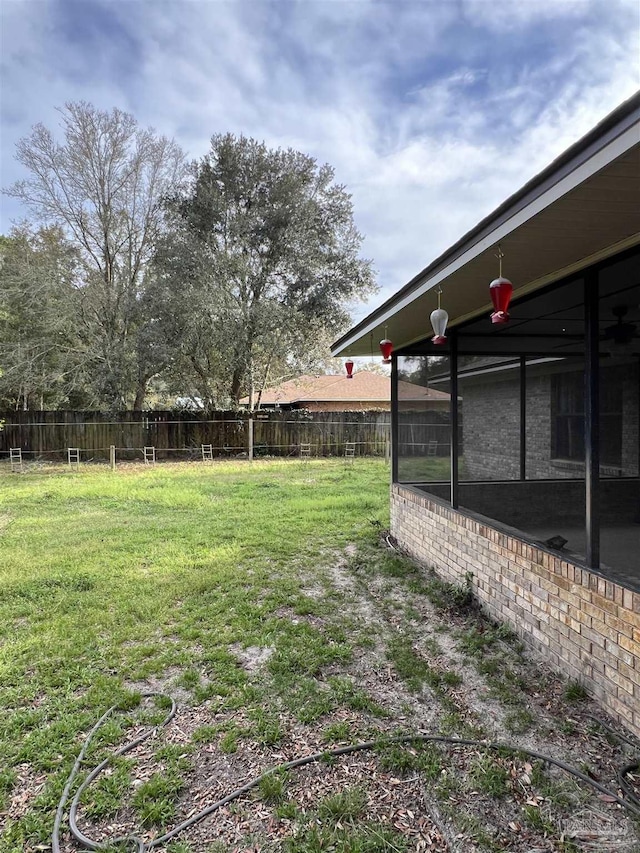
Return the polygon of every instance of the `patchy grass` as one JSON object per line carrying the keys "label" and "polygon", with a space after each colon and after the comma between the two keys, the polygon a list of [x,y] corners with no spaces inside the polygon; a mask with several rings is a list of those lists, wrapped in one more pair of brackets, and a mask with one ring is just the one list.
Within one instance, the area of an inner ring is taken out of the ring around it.
{"label": "patchy grass", "polygon": [[143,826],[163,827],[174,817],[176,800],[184,785],[182,777],[176,772],[154,774],[147,782],[142,783],[133,796],[132,803],[134,809],[137,813]]}
{"label": "patchy grass", "polygon": [[520,707],[507,713],[504,718],[504,725],[506,730],[511,734],[518,735],[523,734],[531,729],[535,723],[535,718],[532,712],[525,707]]}
{"label": "patchy grass", "polygon": [[[334,550],[370,531],[370,518],[386,523],[387,467],[373,459],[346,466],[342,461],[224,463],[207,466],[189,465],[123,466],[116,472],[87,466],[74,473],[63,468],[20,476],[0,471],[0,511],[11,519],[0,535],[0,767],[0,797],[10,803],[18,766],[27,763],[33,772],[47,774],[44,790],[33,798],[27,814],[7,824],[2,849],[17,850],[49,840],[56,800],[78,748],[78,739],[113,702],[131,700],[133,683],[160,683],[189,692],[195,702],[215,700],[228,706],[260,708],[262,696],[228,648],[235,643],[276,648],[269,665],[276,687],[301,719],[315,720],[341,702],[345,691],[319,685],[315,677],[323,667],[348,659],[352,651],[341,627],[322,629],[279,617],[278,608],[292,605],[301,614],[313,613],[315,605],[301,590],[299,567],[333,559]],[[176,780],[158,778],[136,791],[134,805],[147,825],[168,819],[179,788]],[[114,808],[125,779],[122,771],[100,791],[94,808],[104,815]],[[251,726],[263,743],[277,743],[281,733],[274,717],[257,711]],[[97,748],[121,742],[132,718],[114,717],[101,731]],[[232,729],[223,734],[222,750],[231,753],[243,733]],[[352,703],[365,701],[353,687],[348,697]],[[147,722],[159,722],[165,713],[147,714]],[[204,728],[195,740],[212,735]]]}
{"label": "patchy grass", "polygon": [[504,767],[491,755],[487,755],[479,758],[472,763],[469,775],[469,781],[474,788],[492,797],[500,797],[505,796],[509,788],[508,783],[508,774]]}
{"label": "patchy grass", "polygon": [[474,849],[526,853],[533,849],[571,850],[565,822],[586,807],[614,818],[606,831],[618,832],[624,817],[570,779],[511,751],[411,741],[337,757],[330,750],[350,743],[422,732],[487,741],[517,741],[520,736],[607,780],[626,749],[588,721],[589,703],[575,687],[546,677],[523,654],[522,645],[509,630],[486,619],[473,601],[473,577],[460,586],[449,584],[379,543],[386,522],[388,469],[378,461],[312,461],[123,467],[115,474],[100,468],[11,476],[0,472],[0,513],[11,517],[0,536],[0,773],[1,853],[31,853],[48,845],[58,798],[83,738],[107,707],[119,702],[119,710],[99,731],[87,757],[91,767],[146,728],[160,725],[171,703],[166,697],[142,698],[141,693],[158,689],[179,699],[176,719],[126,756],[113,758],[82,798],[80,816],[92,836],[104,841],[133,830],[148,840],[283,761],[318,752],[321,762],[266,776],[254,790],[167,845],[168,853],[199,853],[238,848],[303,853]]}
{"label": "patchy grass", "polygon": [[587,691],[581,683],[576,681],[571,681],[565,686],[564,693],[564,698],[569,702],[573,703],[583,701],[588,697]]}
{"label": "patchy grass", "polygon": [[405,681],[410,690],[414,692],[420,691],[425,684],[430,687],[444,699],[444,693],[443,686],[456,686],[462,681],[461,677],[456,673],[450,671],[442,672],[430,665],[417,651],[410,636],[403,634],[391,638],[388,645],[387,657],[392,663],[401,679]]}
{"label": "patchy grass", "polygon": [[425,780],[435,780],[441,772],[443,766],[441,754],[437,747],[428,743],[417,743],[413,746],[396,744],[380,747],[378,752],[379,756],[380,766],[385,770],[402,775],[406,775],[410,773],[420,773]]}
{"label": "patchy grass", "polygon": [[323,853],[330,850],[345,853],[399,853],[405,853],[409,848],[408,840],[398,833],[383,825],[371,823],[362,826],[355,830],[340,828],[324,828],[311,827],[306,829],[299,835],[286,841],[284,847],[285,853]]}
{"label": "patchy grass", "polygon": [[272,773],[260,779],[259,788],[259,792],[261,797],[264,802],[272,804],[281,804],[285,797],[287,778],[285,774],[279,773]]}
{"label": "patchy grass", "polygon": [[324,742],[328,744],[333,744],[350,742],[352,739],[352,729],[350,724],[345,721],[330,724],[325,727],[322,734]]}
{"label": "patchy grass", "polygon": [[353,821],[362,816],[365,807],[366,799],[366,795],[365,791],[359,788],[354,788],[328,796],[320,802],[318,808],[318,816],[323,820],[334,822],[340,822]]}
{"label": "patchy grass", "polygon": [[114,759],[111,763],[111,772],[102,776],[97,782],[89,794],[85,793],[83,803],[87,817],[96,819],[113,817],[119,811],[126,796],[129,792],[132,785],[131,762],[124,759]]}

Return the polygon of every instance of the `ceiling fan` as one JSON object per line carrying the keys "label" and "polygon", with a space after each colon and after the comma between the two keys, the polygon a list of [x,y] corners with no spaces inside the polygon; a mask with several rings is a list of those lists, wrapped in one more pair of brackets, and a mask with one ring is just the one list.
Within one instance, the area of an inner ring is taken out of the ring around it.
{"label": "ceiling fan", "polygon": [[[619,357],[640,354],[640,329],[638,323],[624,321],[629,309],[628,305],[619,305],[612,308],[611,312],[616,319],[616,322],[606,327],[598,338],[601,342],[600,350],[613,357]],[[570,342],[565,343],[554,346],[553,350],[562,350],[576,346],[576,341],[583,341],[583,335],[567,335],[566,338],[571,338]]]}
{"label": "ceiling fan", "polygon": [[610,341],[613,345],[622,347],[631,344],[634,338],[639,337],[637,324],[623,321],[628,312],[628,308],[625,304],[611,308],[612,314],[616,317],[617,322],[607,327],[601,337],[601,340]]}

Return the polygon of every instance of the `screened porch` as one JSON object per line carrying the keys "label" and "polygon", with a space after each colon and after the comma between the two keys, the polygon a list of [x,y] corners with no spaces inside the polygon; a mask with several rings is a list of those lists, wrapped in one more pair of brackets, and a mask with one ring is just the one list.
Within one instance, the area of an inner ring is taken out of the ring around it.
{"label": "screened porch", "polygon": [[[509,323],[495,326],[484,316],[450,329],[446,346],[434,346],[429,338],[397,351],[393,374],[394,482],[413,486],[462,511],[509,530],[513,535],[640,592],[640,254],[637,247],[512,303]],[[419,394],[407,392],[413,384],[449,393],[450,411],[437,421],[419,402]]]}

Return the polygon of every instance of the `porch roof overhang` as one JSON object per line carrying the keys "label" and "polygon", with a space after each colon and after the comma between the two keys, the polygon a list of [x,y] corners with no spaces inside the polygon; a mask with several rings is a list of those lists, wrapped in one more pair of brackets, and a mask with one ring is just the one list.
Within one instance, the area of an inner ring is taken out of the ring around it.
{"label": "porch roof overhang", "polygon": [[393,296],[332,345],[332,355],[366,356],[370,354],[372,333],[375,341],[387,334],[393,341],[395,351],[432,335],[428,316],[437,305],[436,288],[440,285],[443,291],[443,305],[449,313],[451,327],[491,310],[489,284],[497,275],[496,247],[499,242],[505,255],[504,274],[513,282],[515,299],[640,243],[640,96],[640,91],[619,107],[410,281]]}

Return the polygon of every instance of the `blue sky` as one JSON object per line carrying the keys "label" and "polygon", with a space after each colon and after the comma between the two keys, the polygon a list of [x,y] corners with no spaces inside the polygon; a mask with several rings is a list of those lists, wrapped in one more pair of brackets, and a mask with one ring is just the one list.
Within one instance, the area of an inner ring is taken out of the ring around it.
{"label": "blue sky", "polygon": [[[1,183],[4,188],[23,175],[13,156],[15,144],[37,121],[55,129],[59,120],[55,109],[70,100],[87,100],[106,110],[115,106],[132,112],[141,123],[175,138],[191,158],[205,154],[211,134],[229,131],[254,136],[273,146],[294,147],[334,166],[337,179],[352,192],[357,225],[365,235],[364,254],[373,259],[381,290],[364,305],[354,306],[355,318],[373,309],[640,86],[640,3],[631,0],[257,0],[2,0]],[[14,200],[2,198],[1,232],[26,214]]]}

